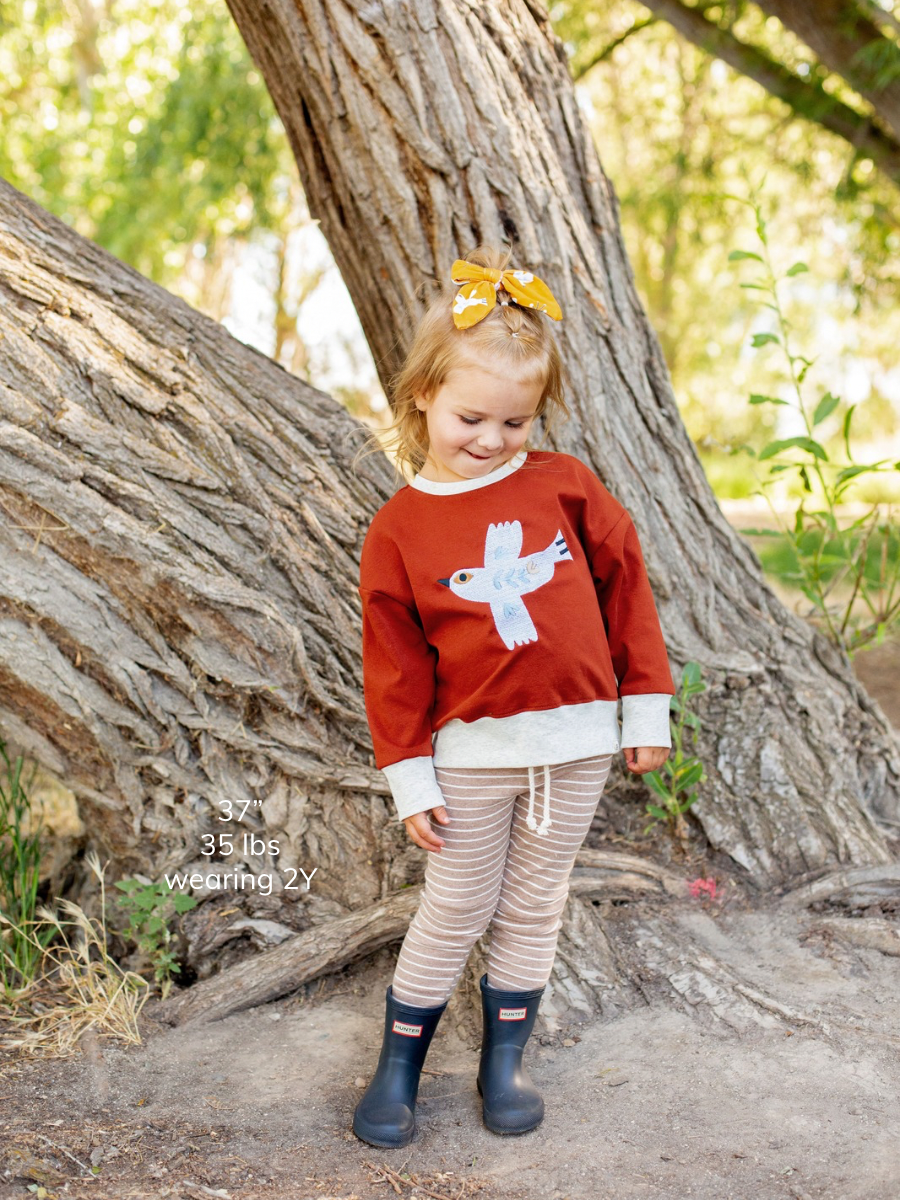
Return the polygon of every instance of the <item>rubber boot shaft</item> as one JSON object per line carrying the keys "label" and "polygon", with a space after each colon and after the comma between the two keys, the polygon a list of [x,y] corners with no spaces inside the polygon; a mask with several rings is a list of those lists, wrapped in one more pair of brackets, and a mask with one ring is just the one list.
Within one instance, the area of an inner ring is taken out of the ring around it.
{"label": "rubber boot shaft", "polygon": [[416,1132],[415,1107],[421,1071],[430,1043],[447,1003],[430,1008],[418,1008],[395,1000],[390,985],[386,993],[386,1013],[382,1048],[374,1076],[355,1110],[352,1129],[359,1138],[372,1145],[391,1148],[404,1146],[412,1140]]}
{"label": "rubber boot shaft", "polygon": [[543,1102],[522,1062],[524,1048],[531,1034],[544,988],[523,992],[505,991],[488,987],[486,973],[480,980],[483,1015],[483,1038],[477,1085],[483,1099],[483,1120],[488,1129],[497,1134],[514,1134],[526,1132],[538,1125],[545,1115]]}

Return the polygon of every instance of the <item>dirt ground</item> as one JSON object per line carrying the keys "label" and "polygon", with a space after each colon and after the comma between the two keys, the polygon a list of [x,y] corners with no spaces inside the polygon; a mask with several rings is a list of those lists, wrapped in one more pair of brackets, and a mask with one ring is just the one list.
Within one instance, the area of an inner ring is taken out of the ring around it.
{"label": "dirt ground", "polygon": [[[387,1195],[498,1200],[899,1200],[900,1180],[900,958],[848,946],[822,932],[816,913],[735,904],[728,891],[670,903],[671,919],[684,925],[698,951],[714,955],[754,990],[785,1007],[738,1031],[712,1019],[701,997],[582,1025],[542,1022],[529,1044],[526,1061],[546,1103],[546,1120],[524,1136],[500,1138],[483,1128],[475,1082],[477,1047],[446,1014],[431,1047],[420,1091],[417,1139],[403,1150],[375,1150],[349,1132],[353,1109],[378,1057],[387,987],[396,957],[396,946],[273,1003],[208,1026],[173,1030],[143,1016],[143,1045],[128,1047],[88,1041],[80,1057],[59,1061],[30,1060],[0,1051],[0,1200],[24,1197],[202,1200],[366,1200]],[[900,727],[900,647],[894,644],[857,658],[858,673]],[[554,1010],[549,987],[541,1012]]]}
{"label": "dirt ground", "polygon": [[405,1196],[472,1197],[508,1200],[622,1200],[629,1197],[708,1200],[895,1200],[900,1193],[900,1025],[897,958],[840,947],[814,935],[816,916],[730,909],[706,898],[674,904],[673,919],[687,924],[698,947],[721,958],[757,990],[774,997],[800,1018],[738,1033],[669,1007],[649,1007],[610,1021],[531,1038],[527,1062],[546,1102],[545,1121],[521,1137],[499,1138],[483,1128],[475,1085],[476,1051],[450,1024],[438,1026],[420,1090],[418,1138],[401,1150],[375,1150],[350,1133],[352,1111],[378,1055],[384,996],[395,956],[388,950],[292,997],[202,1028],[166,1029],[146,1021],[144,1046],[95,1046],[79,1060],[40,1062],[6,1059],[2,1080],[0,1200],[29,1195],[27,1185],[43,1184],[49,1197],[168,1197],[198,1200],[210,1196],[256,1200]]}

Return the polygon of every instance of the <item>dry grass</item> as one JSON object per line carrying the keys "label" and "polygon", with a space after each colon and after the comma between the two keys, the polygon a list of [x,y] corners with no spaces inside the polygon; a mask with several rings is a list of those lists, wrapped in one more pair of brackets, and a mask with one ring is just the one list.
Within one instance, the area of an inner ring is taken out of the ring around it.
{"label": "dry grass", "polygon": [[[52,944],[44,950],[39,973],[31,983],[8,995],[5,1003],[0,1003],[0,1019],[5,1027],[0,1045],[37,1057],[68,1057],[80,1052],[79,1041],[91,1030],[95,1035],[139,1044],[138,1017],[152,990],[144,979],[136,973],[122,970],[108,952],[104,871],[95,852],[90,851],[85,859],[101,884],[101,920],[88,917],[78,904],[62,899],[59,907],[72,920],[61,920],[44,906],[36,910],[43,926],[54,926],[62,944]],[[22,935],[37,943],[34,934],[26,930]],[[8,926],[12,923],[0,914],[0,922]]]}

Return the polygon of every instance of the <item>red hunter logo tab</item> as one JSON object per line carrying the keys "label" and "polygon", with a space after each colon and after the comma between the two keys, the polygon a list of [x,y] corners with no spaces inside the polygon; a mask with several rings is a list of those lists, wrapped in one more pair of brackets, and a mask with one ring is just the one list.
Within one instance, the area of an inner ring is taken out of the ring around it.
{"label": "red hunter logo tab", "polygon": [[421,1037],[423,1026],[403,1022],[395,1019],[391,1030],[395,1033],[401,1034],[405,1036],[416,1037]]}
{"label": "red hunter logo tab", "polygon": [[501,1008],[499,1009],[498,1020],[524,1020],[527,1014],[527,1010],[525,1007],[517,1008]]}

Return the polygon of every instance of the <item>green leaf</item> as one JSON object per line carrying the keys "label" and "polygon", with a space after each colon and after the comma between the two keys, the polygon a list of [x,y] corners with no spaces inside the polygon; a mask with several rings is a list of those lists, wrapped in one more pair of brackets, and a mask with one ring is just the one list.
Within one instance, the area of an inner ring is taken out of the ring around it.
{"label": "green leaf", "polygon": [[790,267],[786,273],[786,277],[792,277],[798,274],[809,271],[808,266],[802,262],[797,262]]}
{"label": "green leaf", "polygon": [[695,685],[701,682],[701,668],[698,662],[692,660],[685,664],[682,674],[682,682],[689,685]]}
{"label": "green leaf", "polygon": [[665,810],[655,805],[647,804],[646,811],[659,819],[666,820],[668,817],[668,812]]}
{"label": "green leaf", "polygon": [[762,263],[763,259],[756,253],[739,250],[733,250],[728,257],[728,261],[736,261],[744,259],[752,259]]}
{"label": "green leaf", "polygon": [[675,782],[679,790],[686,790],[694,784],[700,781],[703,775],[703,766],[701,762],[695,760],[688,766],[677,774]]}
{"label": "green leaf", "polygon": [[781,345],[779,338],[775,335],[771,333],[757,333],[752,336],[751,345],[754,347],[759,347],[769,342]]}
{"label": "green leaf", "polygon": [[789,403],[782,399],[759,394],[751,394],[749,401],[752,404],[770,403],[778,405],[786,405]]}
{"label": "green leaf", "polygon": [[811,453],[817,458],[828,461],[828,457],[823,447],[817,442],[805,436],[798,436],[792,438],[776,441],[768,444],[760,453],[758,457],[761,461],[774,456],[784,450],[795,447],[806,450]]}
{"label": "green leaf", "polygon": [[873,464],[869,465],[858,465],[843,469],[839,472],[836,482],[839,484],[856,476],[874,470],[878,468]]}
{"label": "green leaf", "polygon": [[664,800],[670,799],[670,791],[664,784],[656,772],[649,772],[644,778],[651,790]]}
{"label": "green leaf", "polygon": [[852,454],[850,449],[849,438],[850,427],[852,415],[855,409],[856,405],[850,406],[845,416],[843,427],[843,437],[845,445],[847,457],[852,461]]}
{"label": "green leaf", "polygon": [[838,397],[827,391],[823,396],[816,408],[813,418],[813,426],[817,425],[830,415],[840,402]]}

